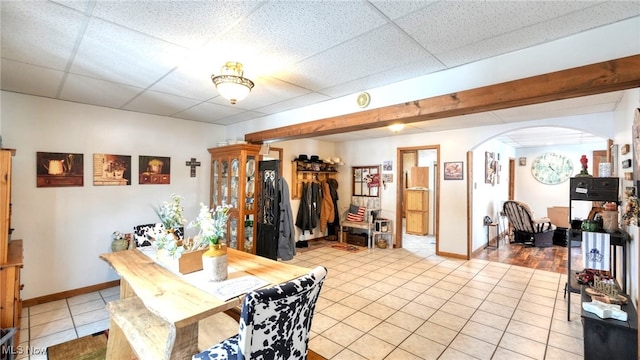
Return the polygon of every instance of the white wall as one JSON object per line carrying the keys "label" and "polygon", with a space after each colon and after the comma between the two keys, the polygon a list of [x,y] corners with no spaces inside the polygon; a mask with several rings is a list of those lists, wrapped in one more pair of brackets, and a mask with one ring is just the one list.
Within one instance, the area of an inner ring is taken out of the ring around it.
{"label": "white wall", "polygon": [[[515,151],[512,147],[493,139],[485,142],[473,150],[473,171],[474,175],[473,184],[473,208],[472,212],[473,234],[471,252],[487,246],[488,237],[496,237],[495,229],[491,229],[489,236],[483,221],[485,216],[489,216],[494,222],[497,221],[497,214],[501,209],[502,203],[508,199],[509,179],[509,158],[514,156]],[[495,155],[501,169],[498,177],[495,183],[485,183],[485,152],[493,152]]]}
{"label": "white wall", "polygon": [[[118,278],[98,256],[110,251],[111,235],[113,231],[131,232],[134,225],[157,221],[152,207],[166,201],[173,192],[185,197],[185,214],[188,219],[196,218],[199,202],[208,203],[210,171],[208,148],[225,139],[224,128],[216,125],[187,121],[178,121],[170,118],[36,97],[7,92],[1,92],[3,146],[18,149],[13,161],[12,215],[13,239],[23,239],[25,248],[23,277],[24,287],[23,298],[27,299],[101,283]],[[93,186],[92,171],[92,158],[94,153],[106,153],[132,156],[133,175],[138,173],[138,155],[155,155],[171,157],[171,185],[139,185],[134,175],[131,186]],[[36,155],[37,151],[84,153],[84,187],[36,188]],[[190,168],[184,165],[192,156],[202,163],[195,178],[190,178]]]}
{"label": "white wall", "polygon": [[[619,105],[617,110],[614,114],[616,135],[613,142],[618,145],[618,151],[620,151],[621,146],[625,144],[631,144],[632,151],[625,155],[618,153],[618,169],[622,172],[631,170],[632,169],[622,170],[620,164],[621,160],[632,159],[633,166],[637,166],[637,163],[640,159],[633,159],[632,125],[634,113],[640,106],[640,89],[636,89],[626,92],[625,96]],[[638,241],[640,238],[639,227],[633,225],[624,228],[629,233],[631,240],[628,244],[628,248],[627,253],[629,257],[627,277],[628,277],[628,287],[627,291],[631,296],[637,306],[640,295],[638,281],[638,266],[640,247]],[[624,188],[628,186],[634,186],[633,181],[628,181],[622,180],[620,200],[624,200]],[[625,203],[623,202],[619,209],[624,210]],[[618,259],[622,258],[618,252]],[[617,273],[621,273],[621,267]]]}

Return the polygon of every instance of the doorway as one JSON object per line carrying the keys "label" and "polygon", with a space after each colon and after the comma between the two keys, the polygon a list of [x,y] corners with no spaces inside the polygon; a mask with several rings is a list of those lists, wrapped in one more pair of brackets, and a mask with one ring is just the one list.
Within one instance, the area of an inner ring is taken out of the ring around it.
{"label": "doorway", "polygon": [[[419,225],[420,231],[412,234],[424,235],[424,241],[434,241],[436,254],[438,254],[439,244],[438,240],[439,196],[439,163],[440,149],[439,145],[429,145],[416,147],[402,148],[397,148],[397,168],[396,217],[395,221],[396,229],[394,242],[397,247],[402,247],[403,237],[406,233],[405,226],[407,219],[407,189],[418,190],[424,193],[428,198],[427,205],[419,217],[425,223]],[[409,213],[411,219],[414,213]]]}

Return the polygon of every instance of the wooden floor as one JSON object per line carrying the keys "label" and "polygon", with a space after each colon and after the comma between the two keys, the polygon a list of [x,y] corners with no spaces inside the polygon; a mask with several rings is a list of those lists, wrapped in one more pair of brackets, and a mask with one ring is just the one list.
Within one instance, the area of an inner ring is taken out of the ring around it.
{"label": "wooden floor", "polygon": [[[560,273],[567,274],[567,258],[568,254],[567,247],[557,246],[543,248],[533,247],[526,247],[521,244],[510,244],[508,237],[499,242],[499,248],[487,248],[477,253],[473,258],[480,259],[526,267]],[[572,269],[582,269],[582,252],[580,247],[574,247],[571,249],[572,261]]]}

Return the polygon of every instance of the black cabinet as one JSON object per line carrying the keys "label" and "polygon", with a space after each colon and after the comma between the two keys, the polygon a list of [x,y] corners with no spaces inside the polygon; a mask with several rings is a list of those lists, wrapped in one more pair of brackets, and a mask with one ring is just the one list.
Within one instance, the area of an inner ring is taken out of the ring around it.
{"label": "black cabinet", "polygon": [[[628,314],[627,321],[621,321],[613,319],[603,319],[592,313],[582,310],[581,315],[583,327],[584,355],[584,359],[589,360],[612,359],[621,360],[630,359],[637,360],[638,356],[637,337],[638,323],[637,312],[631,300],[627,295],[628,303],[620,308]],[[588,302],[592,299],[582,290],[582,302]]]}
{"label": "black cabinet", "polygon": [[279,170],[279,160],[271,160],[267,161],[260,161],[258,167],[259,171],[257,177],[260,191],[260,195],[258,203],[257,226],[257,231],[256,254],[273,260],[277,260],[278,243],[280,220],[280,202],[279,181],[280,177]]}
{"label": "black cabinet", "polygon": [[[592,201],[611,202],[618,203],[618,199],[620,179],[616,177],[575,177],[570,179],[569,219],[573,220],[572,211],[573,206],[572,201]],[[565,295],[569,294],[569,299],[567,302],[567,321],[570,320],[571,309],[570,292],[576,293],[580,292],[580,286],[577,281],[571,267],[572,251],[571,241],[582,241],[582,231],[579,229],[569,229],[568,234],[568,266],[567,283],[565,286]],[[623,272],[622,289],[626,293],[626,281],[627,265],[626,244],[630,238],[626,232],[620,230],[615,232],[609,232],[611,247],[622,246],[622,265]],[[615,249],[612,250],[613,257],[611,263],[612,270],[616,268],[616,264]]]}

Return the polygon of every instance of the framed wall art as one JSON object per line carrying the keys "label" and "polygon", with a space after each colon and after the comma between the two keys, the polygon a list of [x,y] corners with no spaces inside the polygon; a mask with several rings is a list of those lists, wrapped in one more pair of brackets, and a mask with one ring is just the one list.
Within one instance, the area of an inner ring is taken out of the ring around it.
{"label": "framed wall art", "polygon": [[85,186],[83,181],[84,175],[83,154],[73,153],[65,153],[37,152],[36,157],[36,165],[37,187],[66,187]]}
{"label": "framed wall art", "polygon": [[639,179],[640,173],[639,163],[640,157],[640,109],[635,109],[634,114],[634,118],[632,128],[632,138],[633,142],[632,147],[633,177],[634,182],[636,186],[640,188],[640,183]]}
{"label": "framed wall art", "polygon": [[93,182],[94,186],[120,186],[131,185],[131,156],[125,155],[99,154],[93,154]]}
{"label": "framed wall art", "polygon": [[496,166],[495,153],[493,152],[485,152],[485,183],[490,184],[495,184],[496,170]]}
{"label": "framed wall art", "polygon": [[463,180],[463,161],[458,161],[456,162],[444,162],[444,180]]}
{"label": "framed wall art", "polygon": [[139,184],[170,184],[170,157],[154,156],[141,156],[139,158]]}

